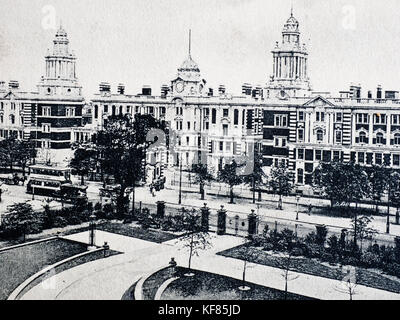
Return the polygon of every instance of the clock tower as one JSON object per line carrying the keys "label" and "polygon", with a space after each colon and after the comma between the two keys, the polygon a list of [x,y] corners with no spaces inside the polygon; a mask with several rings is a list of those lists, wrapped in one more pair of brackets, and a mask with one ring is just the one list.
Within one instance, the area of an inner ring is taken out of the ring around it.
{"label": "clock tower", "polygon": [[206,82],[205,80],[201,78],[200,70],[196,62],[192,59],[191,54],[191,30],[189,30],[189,48],[188,57],[182,64],[178,69],[177,79],[176,77],[171,83],[172,91],[172,95],[177,96],[197,96],[202,95],[205,91],[204,89]]}
{"label": "clock tower", "polygon": [[283,99],[298,96],[308,96],[311,90],[311,86],[309,81],[307,64],[308,62],[308,53],[305,44],[300,44],[300,38],[299,23],[293,15],[293,8],[291,14],[291,15],[285,24],[282,33],[282,42],[280,43],[276,42],[276,47],[272,50],[273,58],[273,71],[266,88],[269,92],[269,95],[273,97],[276,96]]}

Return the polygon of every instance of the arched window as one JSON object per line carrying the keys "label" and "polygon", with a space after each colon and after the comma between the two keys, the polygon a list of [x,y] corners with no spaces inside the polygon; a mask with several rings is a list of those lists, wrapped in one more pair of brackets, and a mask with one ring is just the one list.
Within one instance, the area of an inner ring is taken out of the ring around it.
{"label": "arched window", "polygon": [[394,136],[394,144],[396,145],[400,145],[400,133],[396,133]]}
{"label": "arched window", "polygon": [[362,143],[368,143],[368,140],[365,132],[360,132],[359,137],[359,142]]}
{"label": "arched window", "polygon": [[120,106],[119,109],[119,115],[123,115],[123,106]]}
{"label": "arched window", "polygon": [[383,144],[383,133],[377,133],[376,138],[376,143],[379,144]]}
{"label": "arched window", "polygon": [[318,129],[316,132],[317,140],[318,141],[320,142],[323,141],[323,131],[322,129]]}
{"label": "arched window", "polygon": [[15,124],[15,117],[12,113],[10,116],[10,120],[11,124]]}

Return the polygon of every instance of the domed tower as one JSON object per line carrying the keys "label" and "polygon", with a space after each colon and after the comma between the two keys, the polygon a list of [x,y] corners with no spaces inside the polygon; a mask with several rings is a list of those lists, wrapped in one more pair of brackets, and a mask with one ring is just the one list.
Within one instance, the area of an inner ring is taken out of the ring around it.
{"label": "domed tower", "polygon": [[189,50],[187,58],[178,69],[177,78],[171,82],[172,92],[173,95],[188,96],[193,96],[202,95],[203,91],[206,82],[201,77],[200,70],[197,63],[192,59],[191,54],[191,31],[189,31]]}
{"label": "domed tower", "polygon": [[273,57],[273,72],[270,81],[267,85],[267,89],[272,96],[277,94],[279,97],[286,98],[293,96],[304,96],[310,94],[311,88],[307,72],[308,53],[304,43],[301,46],[300,39],[299,23],[293,15],[293,11],[283,27],[281,43],[277,42],[275,47],[272,51]]}
{"label": "domed tower", "polygon": [[52,52],[48,49],[45,59],[45,74],[38,85],[39,93],[45,95],[56,95],[61,96],[65,95],[72,96],[81,96],[81,86],[79,86],[76,74],[76,57],[74,53],[69,51],[69,41],[66,32],[60,24],[60,26],[53,41],[53,47]]}

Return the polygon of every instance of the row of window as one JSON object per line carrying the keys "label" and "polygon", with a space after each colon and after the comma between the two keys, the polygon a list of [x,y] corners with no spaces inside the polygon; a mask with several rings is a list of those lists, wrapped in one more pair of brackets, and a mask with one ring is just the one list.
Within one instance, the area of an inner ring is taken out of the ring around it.
{"label": "row of window", "polygon": [[[342,130],[338,129],[340,130],[335,130],[334,136],[335,138],[335,143],[342,143]],[[322,142],[324,139],[324,133],[322,129],[317,129],[315,133],[317,141],[318,142]],[[300,128],[297,132],[297,140],[300,141],[304,141],[304,129]]]}
{"label": "row of window", "polygon": [[394,155],[388,154],[377,153],[359,152],[351,152],[351,161],[357,162],[360,164],[365,164],[370,165],[374,164],[379,165],[387,165],[400,166],[400,155],[398,154],[392,154]]}
{"label": "row of window", "polygon": [[[360,131],[358,138],[357,136],[355,140],[356,143],[367,144],[369,143],[369,139],[364,131]],[[385,145],[386,143],[386,139],[384,138],[384,134],[380,132],[379,131],[376,135],[376,136],[377,137],[372,139],[372,144],[381,144]],[[395,135],[394,133],[394,137],[390,142],[391,145],[400,145],[400,133],[396,133]]]}

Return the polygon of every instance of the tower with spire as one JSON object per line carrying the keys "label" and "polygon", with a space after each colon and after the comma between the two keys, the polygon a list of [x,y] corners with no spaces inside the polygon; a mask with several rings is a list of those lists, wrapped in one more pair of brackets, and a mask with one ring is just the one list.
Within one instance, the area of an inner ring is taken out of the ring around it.
{"label": "tower with spire", "polygon": [[172,94],[182,96],[191,96],[202,95],[203,91],[206,82],[201,77],[200,70],[197,63],[192,59],[191,52],[191,30],[189,30],[189,35],[188,56],[187,58],[178,69],[177,77],[171,82]]}
{"label": "tower with spire", "polygon": [[82,96],[81,87],[78,83],[76,72],[76,57],[74,53],[70,52],[68,35],[60,22],[60,26],[55,35],[53,42],[53,46],[52,50],[48,50],[45,59],[45,74],[38,85],[39,93],[43,95],[68,96]]}
{"label": "tower with spire", "polygon": [[276,47],[272,50],[273,58],[273,71],[266,89],[270,91],[270,96],[277,95],[281,98],[287,98],[293,96],[307,96],[311,91],[311,86],[309,81],[307,65],[308,61],[308,53],[305,44],[301,44],[300,37],[299,23],[293,15],[293,7],[292,5],[290,17],[284,25],[282,32],[282,43],[276,42]]}

